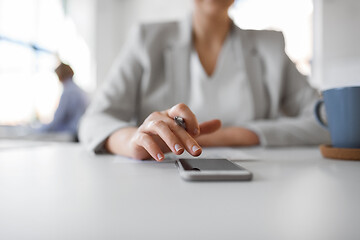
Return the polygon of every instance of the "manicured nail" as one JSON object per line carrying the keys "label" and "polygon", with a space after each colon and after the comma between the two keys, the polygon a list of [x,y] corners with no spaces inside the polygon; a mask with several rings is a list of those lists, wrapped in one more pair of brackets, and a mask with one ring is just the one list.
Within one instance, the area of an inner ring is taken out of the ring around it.
{"label": "manicured nail", "polygon": [[158,161],[164,160],[162,159],[164,158],[162,154],[158,153],[157,156]]}
{"label": "manicured nail", "polygon": [[179,144],[175,144],[175,146],[174,147],[177,152],[181,151],[183,149]]}
{"label": "manicured nail", "polygon": [[192,150],[194,153],[198,151],[199,150],[201,149],[197,146],[195,144],[192,148]]}
{"label": "manicured nail", "polygon": [[194,135],[198,135],[199,131],[196,127],[194,130]]}

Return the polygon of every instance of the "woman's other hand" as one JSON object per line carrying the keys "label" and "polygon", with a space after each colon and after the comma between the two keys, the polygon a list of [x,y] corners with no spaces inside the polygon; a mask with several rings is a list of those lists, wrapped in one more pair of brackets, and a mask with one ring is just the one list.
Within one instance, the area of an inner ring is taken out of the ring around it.
{"label": "woman's other hand", "polygon": [[[240,127],[226,127],[222,128],[215,132],[211,132],[208,134],[202,134],[197,137],[196,136],[196,140],[201,146],[205,147],[226,146],[254,146],[260,144],[260,139],[256,133],[246,128]],[[200,127],[201,129],[201,124]]]}

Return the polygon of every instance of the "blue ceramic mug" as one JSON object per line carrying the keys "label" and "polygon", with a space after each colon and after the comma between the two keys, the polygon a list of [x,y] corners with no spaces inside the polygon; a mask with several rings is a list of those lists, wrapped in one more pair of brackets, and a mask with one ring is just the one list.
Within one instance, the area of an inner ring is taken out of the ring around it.
{"label": "blue ceramic mug", "polygon": [[[328,89],[323,92],[323,100],[318,101],[315,106],[315,114],[316,118],[320,124],[329,130],[331,138],[332,146],[338,148],[360,148],[360,85],[355,87],[348,87]],[[320,108],[323,103],[325,104],[325,110],[327,118],[327,124],[322,118],[320,114]]]}

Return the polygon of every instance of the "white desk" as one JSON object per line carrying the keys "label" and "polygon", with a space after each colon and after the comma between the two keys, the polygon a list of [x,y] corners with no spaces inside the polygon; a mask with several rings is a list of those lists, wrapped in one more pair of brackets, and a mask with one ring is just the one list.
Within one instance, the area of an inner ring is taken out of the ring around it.
{"label": "white desk", "polygon": [[257,160],[237,161],[255,174],[252,182],[186,182],[181,179],[173,162],[159,163],[152,161],[136,161],[108,155],[96,156],[88,153],[78,144],[48,144],[29,147],[0,149],[0,239],[6,240],[39,239],[125,239],[262,239],[307,239],[325,240],[338,239],[360,239],[360,162],[344,161],[323,159],[317,148],[289,148],[269,149],[255,148],[234,150],[229,148],[229,153],[242,152],[255,156]]}

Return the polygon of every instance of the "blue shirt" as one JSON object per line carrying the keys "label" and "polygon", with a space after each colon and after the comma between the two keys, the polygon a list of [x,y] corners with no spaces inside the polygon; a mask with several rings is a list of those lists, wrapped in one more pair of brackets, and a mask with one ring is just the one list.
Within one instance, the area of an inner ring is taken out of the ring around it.
{"label": "blue shirt", "polygon": [[76,135],[79,121],[82,116],[87,108],[89,101],[87,96],[85,92],[73,82],[71,78],[63,81],[63,91],[60,100],[59,105],[54,115],[53,121],[48,124],[42,125],[39,129],[40,132],[65,132]]}

